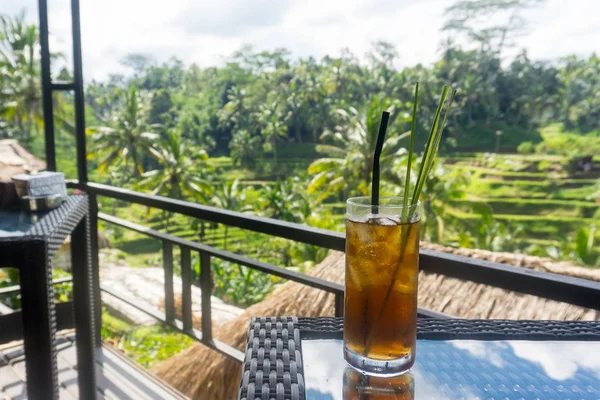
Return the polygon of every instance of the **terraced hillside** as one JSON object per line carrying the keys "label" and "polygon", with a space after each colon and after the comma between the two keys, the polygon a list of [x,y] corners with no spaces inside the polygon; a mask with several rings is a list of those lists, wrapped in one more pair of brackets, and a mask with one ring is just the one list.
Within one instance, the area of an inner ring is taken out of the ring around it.
{"label": "terraced hillside", "polygon": [[523,227],[524,232],[522,241],[527,244],[547,244],[557,242],[566,237],[574,235],[581,228],[600,222],[600,200],[596,196],[600,171],[595,170],[588,173],[567,173],[565,166],[565,161],[562,157],[524,156],[501,156],[486,160],[479,156],[450,158],[445,160],[446,167],[452,169],[461,169],[470,173],[471,177],[465,200],[454,201],[452,213],[461,219],[474,219],[479,217],[467,212],[473,203],[485,203],[492,209],[496,220]]}
{"label": "terraced hillside", "polygon": [[[458,154],[441,160],[447,169],[461,169],[471,177],[463,199],[446,204],[448,214],[463,221],[475,221],[482,217],[472,211],[472,205],[478,203],[487,204],[493,212],[495,219],[512,227],[520,226],[524,231],[516,240],[523,251],[530,245],[558,245],[580,229],[600,222],[600,200],[596,197],[599,190],[600,171],[584,174],[570,174],[566,171],[564,158],[556,156],[538,156],[505,155],[487,157],[481,154]],[[202,222],[180,215],[170,216],[156,210],[149,210],[145,207],[101,199],[102,211],[149,227],[212,246],[229,250],[280,265],[301,265],[304,259],[318,260],[315,250],[303,248],[289,241],[237,229]],[[289,176],[303,176],[308,166],[317,156],[314,146],[304,145],[299,153],[282,145],[277,169],[266,166],[265,172],[248,175],[246,171],[233,166],[231,159],[226,157],[210,159],[216,174],[224,181],[238,178],[244,185],[257,189],[277,179],[283,179]],[[117,250],[113,256],[125,259],[131,266],[161,265],[159,242],[136,233],[107,225],[103,225]],[[323,211],[332,216],[343,230],[345,207],[343,202],[322,204]],[[455,242],[460,233],[449,226],[448,242]],[[596,243],[600,243],[600,228],[598,230]]]}

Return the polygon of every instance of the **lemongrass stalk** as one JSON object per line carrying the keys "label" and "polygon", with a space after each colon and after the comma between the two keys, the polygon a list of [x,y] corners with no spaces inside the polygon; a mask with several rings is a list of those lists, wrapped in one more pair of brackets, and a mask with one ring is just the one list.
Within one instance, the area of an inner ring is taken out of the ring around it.
{"label": "lemongrass stalk", "polygon": [[436,141],[437,134],[439,133],[438,126],[443,107],[446,100],[449,89],[449,86],[444,86],[438,107],[425,150],[420,167],[416,185],[413,194],[412,201],[412,205],[415,205],[418,201],[427,176],[426,175],[427,171],[426,168],[433,153],[433,148]]}
{"label": "lemongrass stalk", "polygon": [[415,92],[414,97],[412,118],[410,140],[408,158],[406,175],[405,182],[405,186],[403,202],[403,208],[401,222],[407,222],[408,205],[412,162],[414,147],[416,125],[417,115],[417,105],[418,99],[419,83],[417,82],[415,86]]}
{"label": "lemongrass stalk", "polygon": [[431,157],[428,158],[424,173],[423,186],[427,178],[433,165],[438,152],[441,141],[443,135],[443,131],[445,127],[451,107],[455,97],[457,91],[453,90],[449,100],[449,103],[446,109],[442,123],[439,127],[435,139],[434,145],[433,145]]}

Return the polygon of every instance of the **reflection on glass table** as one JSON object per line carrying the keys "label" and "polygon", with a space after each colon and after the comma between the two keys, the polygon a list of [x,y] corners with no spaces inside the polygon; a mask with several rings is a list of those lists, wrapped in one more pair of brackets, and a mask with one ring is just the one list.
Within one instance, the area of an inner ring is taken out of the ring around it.
{"label": "reflection on glass table", "polygon": [[416,363],[409,374],[399,378],[379,378],[365,377],[348,367],[343,358],[342,340],[318,340],[302,339],[302,348],[307,400],[434,399],[600,399],[600,342],[568,341],[491,341],[457,340],[450,341],[418,340]]}
{"label": "reflection on glass table", "polygon": [[361,400],[365,399],[390,400],[410,400],[414,399],[414,378],[412,372],[408,372],[399,376],[393,377],[383,377],[366,375],[347,365],[343,373],[343,399],[348,400]]}
{"label": "reflection on glass table", "polygon": [[27,231],[29,231],[39,218],[39,215],[25,212],[17,208],[13,210],[0,210],[0,237],[17,237],[24,236]]}

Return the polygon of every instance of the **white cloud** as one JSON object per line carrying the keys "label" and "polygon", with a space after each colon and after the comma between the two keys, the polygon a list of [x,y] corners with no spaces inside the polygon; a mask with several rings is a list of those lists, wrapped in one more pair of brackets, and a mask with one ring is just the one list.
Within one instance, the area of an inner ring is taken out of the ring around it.
{"label": "white cloud", "polygon": [[[372,41],[383,39],[396,44],[400,55],[398,66],[413,65],[417,63],[429,64],[437,59],[439,44],[443,36],[439,31],[444,19],[443,10],[455,0],[221,0],[81,0],[81,8],[85,80],[103,79],[110,73],[125,72],[119,62],[127,53],[140,52],[152,54],[161,62],[174,55],[187,63],[195,62],[203,66],[219,64],[223,59],[246,43],[255,45],[258,50],[287,47],[295,57],[312,55],[319,58],[327,54],[338,55],[341,48],[347,47],[362,59]],[[530,35],[518,39],[518,45],[527,49],[533,59],[553,59],[569,54],[588,55],[594,51],[600,52],[600,26],[595,20],[600,11],[600,3],[596,0],[575,0],[565,7],[563,0],[548,0],[545,5],[528,11],[525,15],[529,22]],[[49,0],[52,49],[70,55],[70,0]],[[14,14],[23,8],[27,8],[29,21],[37,21],[37,0],[1,0],[0,13]]]}
{"label": "white cloud", "polygon": [[182,27],[188,33],[192,35],[207,34],[218,36],[236,36],[247,32],[252,29],[275,25],[282,20],[286,12],[293,4],[293,0],[229,0],[224,8],[222,0],[203,0],[199,1],[192,1],[185,5],[173,23]]}
{"label": "white cloud", "polygon": [[579,369],[588,370],[600,378],[600,358],[596,356],[598,349],[595,343],[585,342],[524,341],[511,341],[509,343],[515,353],[515,355],[519,357],[540,365],[548,376],[553,379],[559,381],[573,378]]}
{"label": "white cloud", "polygon": [[507,346],[501,343],[494,343],[491,345],[488,343],[480,341],[459,340],[450,342],[453,346],[459,349],[468,351],[474,357],[488,361],[491,364],[498,368],[504,368],[505,363],[502,357],[502,353],[506,348]]}

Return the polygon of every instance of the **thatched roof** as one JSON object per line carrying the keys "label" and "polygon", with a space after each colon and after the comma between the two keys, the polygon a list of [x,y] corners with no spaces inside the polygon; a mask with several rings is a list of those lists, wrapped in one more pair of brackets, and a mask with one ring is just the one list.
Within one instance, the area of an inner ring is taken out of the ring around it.
{"label": "thatched roof", "polygon": [[0,180],[9,180],[14,175],[26,172],[36,172],[46,168],[45,162],[34,156],[21,146],[17,140],[13,139],[0,140]]}
{"label": "thatched roof", "polygon": [[[541,320],[545,319],[562,320],[600,320],[600,312],[530,295],[522,294],[497,288],[489,285],[480,284],[421,271],[419,275],[419,286],[418,303],[422,307],[464,318],[497,319],[528,319]],[[427,243],[423,243],[422,247],[435,250],[522,267],[539,271],[544,271],[591,280],[600,281],[600,270],[577,266],[569,262],[558,262],[548,258],[537,257],[511,253],[497,253],[483,250],[465,249],[459,249]]]}
{"label": "thatched roof", "polygon": [[[600,312],[540,298],[511,292],[485,285],[477,284],[422,271],[419,275],[419,306],[465,318],[549,319],[600,320]],[[193,398],[226,399],[235,397],[239,383],[241,370],[239,364],[212,350],[203,345],[199,344],[157,365],[152,371],[180,391]],[[249,321],[252,316],[264,315],[273,316],[293,315],[300,316],[332,316],[334,312],[334,298],[322,291],[299,284],[288,282],[280,287],[261,302],[250,307],[239,317],[215,329],[215,337],[243,351]],[[543,270],[600,281],[600,270],[590,270],[567,263],[558,263],[548,259],[505,253],[495,253],[487,251],[451,248],[424,243],[422,247],[539,270]],[[333,252],[309,273],[314,276],[339,283],[344,283],[344,253]]]}

